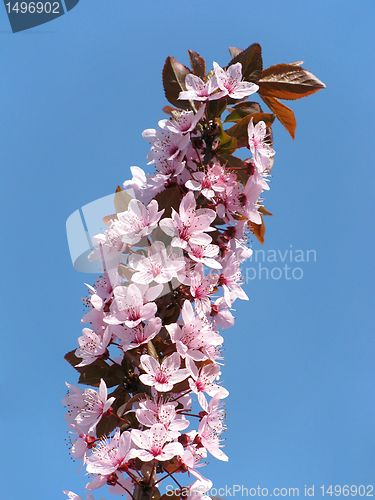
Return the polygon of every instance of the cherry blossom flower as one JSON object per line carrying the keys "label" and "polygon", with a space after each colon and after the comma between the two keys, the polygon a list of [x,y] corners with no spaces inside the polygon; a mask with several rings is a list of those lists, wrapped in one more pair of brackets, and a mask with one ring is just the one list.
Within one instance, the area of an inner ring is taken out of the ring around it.
{"label": "cherry blossom flower", "polygon": [[130,432],[126,431],[120,433],[120,429],[118,428],[112,439],[102,438],[91,455],[88,459],[86,469],[88,473],[100,474],[101,475],[108,475],[114,472],[126,463],[129,451],[132,447]]}
{"label": "cherry blossom flower", "polygon": [[87,434],[93,432],[104,413],[108,411],[115,399],[115,397],[107,398],[107,388],[103,379],[100,380],[99,393],[89,387],[84,391],[70,384],[66,383],[67,386],[70,390],[62,401],[62,402],[68,409],[65,415],[66,420],[70,423],[74,423],[80,426],[83,432]]}
{"label": "cherry blossom flower", "polygon": [[206,347],[214,345],[215,346],[222,344],[223,338],[210,328],[207,322],[203,322],[201,318],[196,315],[190,302],[185,300],[181,313],[184,325],[182,327],[176,323],[165,326],[170,336],[172,341],[176,346],[177,351],[183,359],[188,358],[198,361],[205,360],[209,358]]}
{"label": "cherry blossom flower", "polygon": [[163,392],[171,391],[175,383],[180,382],[188,377],[190,373],[188,368],[180,369],[181,359],[179,353],[174,353],[166,358],[165,358],[161,365],[152,357],[148,355],[142,355],[140,359],[141,365],[146,372],[139,377],[142,383],[146,385],[155,387],[156,391]]}
{"label": "cherry blossom flower", "polygon": [[133,328],[129,328],[124,325],[115,325],[112,327],[112,331],[120,340],[124,342],[122,346],[123,350],[126,351],[136,348],[143,344],[145,344],[152,340],[159,332],[162,326],[162,322],[159,317],[155,317],[150,320],[147,325],[143,326],[142,323],[139,324]]}
{"label": "cherry blossom flower", "polygon": [[134,284],[130,284],[128,287],[124,286],[119,286],[114,289],[114,300],[111,306],[111,314],[104,319],[104,322],[115,325],[123,323],[129,328],[133,328],[140,324],[143,321],[147,321],[153,318],[157,310],[157,305],[153,302],[144,303],[142,292],[138,286]]}
{"label": "cherry blossom flower", "polygon": [[141,449],[132,451],[134,452],[132,453],[145,463],[154,459],[161,461],[166,461],[171,459],[175,456],[182,456],[184,452],[182,444],[178,442],[176,442],[165,444],[172,439],[171,438],[164,425],[160,423],[156,423],[149,429],[143,432],[136,429],[132,429],[131,434],[132,441]]}
{"label": "cherry blossom flower", "polygon": [[79,337],[78,340],[79,348],[76,349],[75,354],[77,357],[82,359],[81,363],[75,366],[80,367],[85,366],[92,363],[99,357],[104,354],[109,343],[111,339],[111,331],[109,327],[105,329],[103,337],[100,336],[92,330],[88,328],[85,328],[82,330],[83,336]]}
{"label": "cherry blossom flower", "polygon": [[186,363],[192,377],[188,379],[191,391],[198,395],[198,400],[202,407],[201,401],[206,398],[203,393],[205,392],[212,397],[216,394],[220,394],[221,399],[226,397],[230,394],[225,388],[214,383],[214,381],[219,377],[220,368],[217,363],[210,363],[204,366],[199,371],[194,361],[187,358]]}
{"label": "cherry blossom flower", "polygon": [[[211,313],[210,313],[212,324],[214,328],[228,329],[234,325],[234,318],[229,309],[230,306],[227,303],[224,297],[219,297],[211,306]],[[235,298],[230,295],[231,304],[234,302]]]}
{"label": "cherry blossom flower", "polygon": [[221,192],[225,191],[225,186],[221,185],[210,173],[213,171],[209,169],[207,173],[199,171],[192,174],[193,180],[188,180],[185,185],[189,189],[195,191],[200,191],[203,196],[210,200],[214,198],[217,192]]}
{"label": "cherry blossom flower", "polygon": [[248,125],[248,131],[249,147],[253,157],[255,165],[260,173],[262,173],[270,167],[270,158],[275,155],[275,151],[264,141],[267,136],[266,131],[266,125],[264,121],[260,121],[254,126],[252,118]]}
{"label": "cherry blossom flower", "polygon": [[210,209],[200,209],[196,210],[196,203],[193,192],[190,192],[185,195],[180,204],[179,215],[172,207],[172,218],[165,218],[160,221],[159,225],[164,232],[173,238],[171,245],[185,249],[190,242],[199,245],[205,245],[210,243],[212,239],[206,232],[215,230],[210,225],[216,217],[216,213]]}
{"label": "cherry blossom flower", "polygon": [[82,459],[83,461],[81,468],[78,471],[79,473],[82,468],[85,465],[90,448],[95,445],[96,438],[93,433],[85,434],[81,430],[77,425],[73,424],[69,424],[68,427],[70,429],[69,433],[76,434],[77,438],[72,444],[71,448],[70,453],[74,458]]}
{"label": "cherry blossom flower", "polygon": [[156,228],[161,217],[165,210],[158,211],[158,204],[156,200],[152,200],[146,207],[143,203],[133,198],[129,203],[128,210],[117,214],[118,219],[122,233],[122,241],[131,245],[138,243],[143,237],[149,235]]}
{"label": "cherry blossom flower", "polygon": [[159,127],[164,130],[174,133],[186,134],[192,131],[203,116],[205,109],[205,105],[201,105],[196,114],[192,111],[182,111],[180,114],[174,113],[171,120],[165,119],[158,122]]}
{"label": "cherry blossom flower", "polygon": [[224,430],[223,421],[225,415],[225,411],[222,407],[222,403],[221,398],[219,392],[213,396],[208,405],[206,399],[202,399],[201,402],[202,409],[204,410],[206,421],[209,427],[215,432],[219,434]]}
{"label": "cherry blossom flower", "polygon": [[242,289],[240,283],[239,283],[242,277],[240,270],[240,262],[237,258],[235,254],[231,254],[229,258],[222,260],[223,268],[220,275],[219,274],[218,285],[223,287],[225,301],[228,305],[230,307],[236,298],[240,298],[242,300],[250,300],[246,294]]}
{"label": "cherry blossom flower", "polygon": [[187,90],[180,92],[178,99],[183,100],[190,100],[201,101],[214,100],[219,99],[227,94],[227,91],[223,91],[215,92],[219,89],[216,77],[215,75],[211,78],[205,83],[197,76],[190,73],[185,77],[185,85]]}
{"label": "cherry blossom flower", "polygon": [[239,199],[241,205],[237,211],[242,214],[250,220],[256,224],[261,224],[262,220],[260,215],[258,211],[258,202],[259,196],[262,191],[262,185],[254,183],[254,175],[247,180],[244,190]]}
{"label": "cherry blossom flower", "polygon": [[147,399],[147,400],[139,402],[139,407],[136,411],[136,417],[141,424],[147,427],[152,427],[154,424],[159,423],[163,424],[171,438],[176,438],[180,435],[179,431],[184,430],[189,426],[189,421],[184,418],[178,418],[176,411],[177,402],[164,404],[162,400],[155,400]]}
{"label": "cherry blossom flower", "polygon": [[226,71],[219,66],[215,61],[213,64],[218,86],[222,91],[226,91],[227,95],[234,99],[242,99],[258,91],[259,86],[253,83],[245,81],[242,81],[242,64],[239,62],[230,66]]}
{"label": "cherry blossom flower", "polygon": [[189,257],[195,262],[199,262],[211,268],[216,269],[221,269],[222,265],[215,259],[219,253],[219,245],[210,244],[205,246],[199,245],[195,245],[191,242],[188,249],[187,249]]}
{"label": "cherry blossom flower", "polygon": [[196,310],[199,316],[205,317],[211,313],[211,301],[210,296],[215,292],[215,288],[218,278],[218,274],[211,274],[205,275],[203,264],[200,263],[195,266],[194,272],[190,276],[190,292],[194,300]]}
{"label": "cherry blossom flower", "polygon": [[228,461],[228,457],[220,448],[220,443],[218,435],[213,430],[208,424],[207,420],[207,416],[204,416],[201,421],[198,429],[198,433],[195,439],[197,441],[199,440],[202,445],[216,458],[222,461]]}
{"label": "cherry blossom flower", "polygon": [[179,254],[175,251],[169,255],[168,254],[163,242],[159,241],[154,241],[148,251],[148,257],[145,257],[139,254],[133,254],[129,256],[128,262],[129,266],[137,272],[132,277],[133,282],[141,284],[148,284],[154,281],[158,283],[167,283],[172,280],[173,277],[177,277],[177,273],[186,266],[181,250]]}

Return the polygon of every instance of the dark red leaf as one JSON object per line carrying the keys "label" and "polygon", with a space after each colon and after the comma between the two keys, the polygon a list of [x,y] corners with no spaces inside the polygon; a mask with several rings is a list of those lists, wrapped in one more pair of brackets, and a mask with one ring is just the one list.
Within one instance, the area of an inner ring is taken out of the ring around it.
{"label": "dark red leaf", "polygon": [[163,84],[165,95],[168,101],[174,106],[181,109],[190,110],[192,107],[190,101],[182,100],[178,100],[179,92],[186,90],[185,81],[187,74],[191,73],[191,70],[177,61],[174,57],[170,56],[165,60],[162,76]]}
{"label": "dark red leaf", "polygon": [[309,71],[297,65],[291,64],[279,64],[269,67],[262,71],[261,77],[258,82],[260,95],[274,97],[289,100],[295,100],[312,94],[325,87],[324,83],[317,78]]}
{"label": "dark red leaf", "polygon": [[228,65],[229,66],[238,62],[242,63],[242,73],[244,80],[257,83],[258,79],[261,77],[263,66],[262,58],[261,47],[258,43],[254,43],[246,49],[240,52],[232,59]]}
{"label": "dark red leaf", "polygon": [[204,58],[200,56],[197,52],[188,50],[189,56],[192,68],[195,75],[196,75],[203,80],[205,80],[206,76],[206,64]]}

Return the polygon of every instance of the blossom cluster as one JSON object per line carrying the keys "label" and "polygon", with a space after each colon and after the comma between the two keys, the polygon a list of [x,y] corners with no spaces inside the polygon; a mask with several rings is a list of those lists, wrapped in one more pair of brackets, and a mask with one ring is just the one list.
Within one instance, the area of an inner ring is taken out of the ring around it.
{"label": "blossom cluster", "polygon": [[[145,130],[142,135],[151,145],[147,159],[155,168],[155,172],[147,175],[139,167],[131,167],[132,179],[125,182],[115,196],[132,193],[126,209],[104,218],[108,229],[95,237],[90,260],[101,259],[104,274],[88,287],[88,295],[84,300],[88,309],[82,320],[84,327],[78,341],[79,347],[66,356],[81,374],[80,382],[92,386],[83,390],[69,384],[63,403],[67,409],[65,417],[72,435],[71,456],[82,460],[89,477],[86,488],[90,500],[92,491],[108,484],[110,493],[135,499],[156,497],[163,478],[171,477],[180,488],[184,475],[193,480],[186,498],[203,499],[213,483],[200,473],[208,456],[224,461],[229,460],[222,448],[222,433],[225,429],[223,404],[228,392],[220,382],[223,338],[222,331],[234,326],[233,305],[237,299],[249,300],[242,286],[241,263],[253,253],[248,246],[249,231],[262,224],[261,192],[267,190],[274,152],[271,146],[270,130],[261,113],[247,113],[245,145],[252,155],[244,160],[232,156],[240,141],[223,130],[221,114],[235,110],[226,106],[240,103],[258,90],[258,85],[243,79],[240,61],[222,69],[215,61],[212,69],[205,78],[189,72],[177,99],[185,104],[180,108],[169,108],[170,118],[159,121],[159,128]],[[71,500],[81,498],[69,491],[64,491]],[[117,386],[109,395],[108,388]]]}

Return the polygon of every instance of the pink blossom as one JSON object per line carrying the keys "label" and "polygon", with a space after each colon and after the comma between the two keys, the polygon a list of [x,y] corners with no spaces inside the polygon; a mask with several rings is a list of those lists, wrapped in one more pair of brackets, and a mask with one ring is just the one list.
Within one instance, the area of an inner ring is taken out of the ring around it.
{"label": "pink blossom", "polygon": [[149,302],[144,304],[143,296],[142,292],[138,286],[134,284],[130,284],[128,287],[124,286],[119,286],[114,289],[114,300],[111,306],[111,314],[103,319],[107,323],[116,325],[123,323],[129,328],[133,328],[140,324],[143,321],[148,321],[155,316],[157,310],[157,306],[155,302]]}
{"label": "pink blossom", "polygon": [[172,218],[165,218],[161,220],[159,225],[164,232],[173,238],[171,245],[185,249],[190,242],[199,245],[205,245],[210,243],[212,239],[206,232],[215,230],[210,225],[216,217],[216,213],[210,209],[200,209],[196,210],[196,203],[193,192],[190,192],[185,195],[180,204],[179,215],[172,207]]}
{"label": "pink blossom", "polygon": [[179,115],[175,111],[171,120],[160,120],[158,124],[161,129],[171,132],[176,133],[185,134],[191,132],[195,128],[197,123],[199,122],[203,115],[205,110],[205,105],[202,105],[194,115],[194,111],[182,111]]}
{"label": "pink blossom", "polygon": [[62,402],[68,409],[65,415],[66,420],[70,423],[74,423],[80,426],[83,432],[87,434],[93,432],[104,413],[108,411],[115,399],[115,397],[107,398],[107,388],[103,379],[100,380],[99,393],[89,387],[84,391],[74,386],[67,383],[66,384],[70,390],[62,401]]}
{"label": "pink blossom", "polygon": [[220,368],[217,363],[210,363],[204,366],[199,371],[194,361],[193,361],[188,358],[186,360],[186,364],[190,371],[191,377],[189,381],[190,388],[194,393],[198,395],[198,400],[202,406],[201,400],[205,399],[203,392],[207,393],[211,397],[219,393],[221,398],[228,397],[229,393],[225,388],[214,383],[214,381],[219,377]]}
{"label": "pink blossom", "polygon": [[221,90],[226,92],[232,99],[242,99],[258,91],[259,86],[253,83],[245,81],[242,81],[242,66],[239,62],[230,66],[226,71],[219,66],[215,61],[213,64],[218,85]]}
{"label": "pink blossom", "polygon": [[160,423],[156,423],[149,429],[143,432],[136,429],[132,429],[131,434],[132,441],[141,449],[133,451],[133,454],[143,461],[147,462],[155,459],[161,461],[166,461],[171,459],[175,456],[182,456],[184,451],[181,443],[176,442],[165,444],[172,439],[171,438],[164,425]]}
{"label": "pink blossom", "polygon": [[185,85],[187,90],[180,92],[178,99],[183,100],[190,100],[201,101],[214,100],[219,99],[227,94],[227,91],[223,91],[215,92],[219,89],[216,77],[215,75],[211,78],[205,83],[197,76],[190,73],[185,77]]}
{"label": "pink blossom", "polygon": [[247,182],[245,186],[244,191],[241,197],[241,206],[239,212],[246,216],[249,220],[256,224],[261,224],[262,220],[260,215],[258,211],[258,202],[259,196],[263,189],[261,184],[253,183],[254,181],[253,177],[250,177]]}
{"label": "pink blossom", "polygon": [[270,167],[270,158],[274,156],[275,152],[265,141],[267,136],[266,131],[266,125],[264,121],[260,121],[254,126],[252,118],[248,125],[248,129],[249,147],[253,157],[255,165],[260,173],[262,173]]}
{"label": "pink blossom", "polygon": [[85,328],[82,330],[83,336],[79,337],[78,340],[79,348],[76,349],[75,354],[77,357],[82,359],[81,363],[75,366],[80,367],[85,366],[92,363],[100,356],[105,353],[107,347],[111,339],[111,333],[110,328],[107,327],[104,332],[103,338],[102,337],[89,328]]}
{"label": "pink blossom", "polygon": [[132,446],[130,432],[126,431],[120,433],[119,427],[112,439],[102,438],[87,461],[87,472],[102,475],[108,475],[114,472],[124,464],[126,464],[129,451]]}
{"label": "pink blossom", "polygon": [[[225,329],[232,327],[234,324],[234,318],[229,309],[227,308],[229,307],[224,297],[219,297],[215,302],[215,303],[211,305],[211,318],[213,326],[218,328]],[[230,296],[231,303],[233,303],[235,298],[230,292],[229,298]]]}
{"label": "pink blossom", "polygon": [[180,435],[180,431],[186,429],[189,425],[189,421],[184,418],[177,418],[176,409],[177,403],[165,403],[157,398],[153,400],[148,399],[144,401],[139,401],[139,407],[136,411],[136,417],[141,424],[147,427],[152,427],[154,424],[159,423],[163,424],[171,438],[176,438]]}
{"label": "pink blossom", "polygon": [[159,332],[163,323],[159,317],[155,317],[150,320],[147,325],[143,326],[142,323],[139,324],[133,328],[129,328],[124,325],[116,325],[112,327],[112,331],[120,340],[124,342],[122,347],[124,351],[126,351],[137,348],[141,345],[145,344],[152,340]]}
{"label": "pink blossom", "polygon": [[142,368],[147,372],[139,377],[141,382],[146,385],[155,387],[158,392],[167,392],[172,390],[174,384],[180,382],[188,377],[190,373],[188,369],[180,369],[181,359],[179,353],[173,353],[173,354],[165,358],[161,365],[159,362],[149,355],[142,355],[140,359]]}
{"label": "pink blossom", "polygon": [[205,317],[211,313],[211,301],[210,296],[215,292],[215,288],[218,278],[218,274],[211,274],[205,275],[203,265],[204,264],[200,263],[196,265],[194,272],[190,276],[190,292],[195,302],[195,307],[197,312],[200,317]]}
{"label": "pink blossom", "polygon": [[228,457],[220,448],[220,443],[219,438],[216,432],[208,425],[207,420],[207,415],[201,421],[198,429],[198,433],[195,440],[199,440],[202,445],[216,458],[223,461],[228,461]]}
{"label": "pink blossom", "polygon": [[195,262],[199,262],[211,268],[216,269],[221,269],[222,265],[215,259],[219,253],[219,246],[217,245],[211,244],[203,246],[201,245],[195,245],[191,242],[188,249],[187,249],[189,257]]}
{"label": "pink blossom", "polygon": [[141,284],[148,284],[154,281],[158,283],[167,283],[172,280],[173,277],[177,277],[177,273],[186,265],[181,251],[181,254],[177,254],[176,252],[168,254],[163,242],[159,241],[154,241],[148,251],[148,257],[145,257],[139,254],[133,254],[129,256],[128,264],[133,269],[137,271],[132,277],[133,282]]}
{"label": "pink blossom", "polygon": [[165,326],[170,335],[172,342],[176,344],[177,351],[183,359],[188,358],[199,361],[208,359],[207,347],[221,345],[223,338],[210,328],[208,324],[203,322],[202,319],[195,315],[192,305],[188,300],[185,300],[181,313],[184,325],[181,327],[176,323]]}
{"label": "pink blossom", "polygon": [[146,207],[143,203],[133,198],[129,203],[128,210],[117,214],[120,228],[118,229],[122,231],[122,241],[131,245],[138,243],[143,237],[149,235],[156,227],[165,209],[158,211],[158,204],[156,200],[152,200]]}
{"label": "pink blossom", "polygon": [[218,285],[223,287],[225,302],[228,304],[229,308],[237,297],[243,300],[249,300],[249,299],[245,292],[242,290],[240,282],[241,278],[242,278],[240,270],[240,262],[236,256],[233,252],[228,259],[223,259],[223,267],[219,276]]}
{"label": "pink blossom", "polygon": [[223,421],[225,414],[225,410],[221,407],[222,403],[220,393],[216,393],[212,398],[208,405],[206,399],[201,399],[201,405],[205,413],[206,421],[210,428],[215,432],[219,434],[224,430]]}

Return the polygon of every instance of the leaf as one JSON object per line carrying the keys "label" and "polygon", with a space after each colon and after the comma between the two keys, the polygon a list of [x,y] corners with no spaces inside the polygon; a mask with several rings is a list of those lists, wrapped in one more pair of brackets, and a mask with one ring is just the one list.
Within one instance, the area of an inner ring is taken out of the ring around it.
{"label": "leaf", "polygon": [[279,64],[269,67],[262,71],[261,77],[258,82],[259,88],[258,93],[262,96],[267,96],[290,100],[298,99],[312,94],[325,87],[325,84],[315,77],[312,73],[301,67],[293,64]]}
{"label": "leaf", "polygon": [[168,101],[174,106],[178,108],[188,110],[192,109],[192,105],[190,101],[184,100],[178,100],[179,92],[186,90],[185,81],[187,74],[191,73],[191,70],[177,61],[174,57],[170,56],[166,59],[162,74],[162,78],[165,95]]}
{"label": "leaf", "polygon": [[180,189],[177,187],[170,187],[157,194],[154,199],[158,202],[159,210],[165,209],[163,216],[165,218],[170,218],[172,211],[172,206],[178,213],[180,203],[182,196]]}
{"label": "leaf", "polygon": [[149,341],[147,344],[147,347],[148,355],[152,357],[157,361],[159,361],[158,355],[152,342],[153,341]]}
{"label": "leaf", "polygon": [[246,49],[240,52],[232,59],[228,65],[228,67],[238,62],[242,63],[242,73],[244,80],[252,82],[257,83],[262,73],[263,66],[261,50],[261,46],[257,43],[254,43]]}
{"label": "leaf", "polygon": [[177,109],[170,106],[169,105],[165,105],[162,109],[163,112],[168,115],[172,116],[173,111],[174,112],[178,112],[178,110]]}
{"label": "leaf", "polygon": [[266,127],[269,128],[272,124],[275,118],[275,115],[268,113],[254,113],[254,114],[246,116],[226,131],[227,134],[237,139],[237,147],[243,147],[247,146],[248,142],[248,134],[247,130],[249,122],[253,117],[253,123],[256,124],[260,121],[264,121],[266,123]]}
{"label": "leaf", "polygon": [[193,51],[190,51],[188,48],[188,52],[192,68],[195,75],[196,75],[204,81],[206,78],[206,64],[204,58],[200,56],[197,52]]}
{"label": "leaf", "polygon": [[256,102],[250,102],[243,102],[238,104],[232,108],[228,108],[231,112],[224,121],[224,123],[230,122],[234,122],[236,123],[249,114],[253,114],[262,112],[260,105]]}
{"label": "leaf", "polygon": [[273,216],[273,214],[267,210],[267,209],[263,206],[262,205],[258,207],[258,211],[263,215]]}
{"label": "leaf", "polygon": [[219,144],[218,148],[215,150],[215,154],[217,152],[224,155],[227,154],[232,154],[237,148],[237,140],[232,136],[227,134],[224,130],[222,126],[221,122],[218,121],[220,132],[218,136]]}
{"label": "leaf", "polygon": [[264,222],[262,217],[261,215],[262,222],[260,225],[254,223],[250,221],[248,221],[248,226],[251,231],[257,238],[262,245],[264,244],[265,227]]}
{"label": "leaf", "polygon": [[264,96],[261,95],[261,98],[276,115],[279,120],[284,126],[291,136],[293,140],[295,139],[296,121],[294,113],[291,109],[284,104],[278,99],[276,97]]}
{"label": "leaf", "polygon": [[232,58],[233,59],[237,56],[242,52],[243,52],[243,49],[241,49],[233,47],[229,47],[229,51]]}
{"label": "leaf", "polygon": [[116,212],[116,213],[120,213],[125,211],[129,209],[128,208],[129,203],[132,199],[132,197],[125,191],[119,186],[117,186],[115,195],[114,200],[114,204]]}

